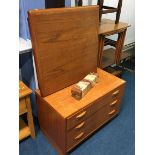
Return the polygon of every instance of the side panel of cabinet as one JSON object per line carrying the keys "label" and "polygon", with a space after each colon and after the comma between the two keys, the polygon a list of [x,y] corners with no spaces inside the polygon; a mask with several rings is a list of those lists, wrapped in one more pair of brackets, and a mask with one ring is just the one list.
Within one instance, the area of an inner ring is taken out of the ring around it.
{"label": "side panel of cabinet", "polygon": [[64,119],[51,107],[43,100],[43,98],[36,94],[37,105],[38,115],[38,116],[40,127],[42,131],[52,145],[56,148],[60,155],[61,154],[65,154],[65,147],[66,147],[65,143],[66,139],[65,136],[65,132],[66,124],[65,119]]}

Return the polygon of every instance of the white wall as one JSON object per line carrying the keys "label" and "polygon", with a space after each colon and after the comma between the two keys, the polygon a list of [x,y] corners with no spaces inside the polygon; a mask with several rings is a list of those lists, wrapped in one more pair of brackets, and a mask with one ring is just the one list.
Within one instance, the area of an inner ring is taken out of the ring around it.
{"label": "white wall", "polygon": [[[130,43],[135,42],[135,1],[133,0],[124,0],[122,6],[122,10],[121,14],[120,19],[121,22],[125,22],[131,25],[131,26],[132,27],[128,28],[126,36],[125,43],[126,44]],[[105,5],[114,6],[114,7],[117,6],[118,0],[105,0]],[[86,5],[90,4],[95,5],[97,4],[97,0],[83,0],[83,4]],[[103,18],[107,18],[115,20],[115,13],[109,13],[111,14],[107,14],[103,15]],[[72,6],[74,6],[75,5],[74,0],[70,1],[72,2]],[[112,38],[115,38],[115,36],[112,36]]]}

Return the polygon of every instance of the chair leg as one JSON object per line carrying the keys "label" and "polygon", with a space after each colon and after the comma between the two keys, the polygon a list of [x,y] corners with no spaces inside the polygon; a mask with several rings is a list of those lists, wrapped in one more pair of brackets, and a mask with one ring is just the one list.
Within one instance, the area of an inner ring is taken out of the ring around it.
{"label": "chair leg", "polygon": [[83,0],[78,0],[78,6],[82,6],[83,4]]}
{"label": "chair leg", "polygon": [[105,36],[100,35],[99,38],[99,43],[98,56],[98,62],[97,66],[102,69],[104,67],[102,62],[103,56],[104,46],[105,40]]}
{"label": "chair leg", "polygon": [[121,12],[122,4],[122,0],[119,0],[117,8],[118,10],[116,14],[116,17],[115,24],[118,24],[119,22]]}
{"label": "chair leg", "polygon": [[29,97],[26,98],[27,106],[27,111],[28,111],[27,115],[28,125],[30,130],[31,136],[34,140],[35,136],[35,132],[33,119],[31,106],[30,99]]}
{"label": "chair leg", "polygon": [[126,30],[128,29],[125,29],[125,30],[119,33],[118,35],[118,39],[116,43],[115,59],[116,65],[119,66],[120,64],[120,63],[122,52],[123,47],[126,34]]}
{"label": "chair leg", "polygon": [[98,0],[97,3],[98,6],[99,4],[99,21],[101,21],[102,15],[102,9],[104,1],[105,0]]}

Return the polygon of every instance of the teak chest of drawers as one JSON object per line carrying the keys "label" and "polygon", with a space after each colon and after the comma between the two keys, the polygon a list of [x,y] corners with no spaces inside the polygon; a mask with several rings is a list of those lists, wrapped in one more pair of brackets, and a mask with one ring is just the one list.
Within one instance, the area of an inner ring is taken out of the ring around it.
{"label": "teak chest of drawers", "polygon": [[38,115],[40,126],[43,132],[51,144],[56,147],[60,155],[61,154],[66,154],[72,149],[94,132],[96,130],[108,121],[118,114],[122,97],[124,91],[125,81],[114,76],[100,69],[96,69],[99,75],[99,81],[88,93],[85,97],[80,100],[74,99],[71,95],[71,90],[72,86],[70,86],[46,97],[41,97],[39,89],[36,91]]}

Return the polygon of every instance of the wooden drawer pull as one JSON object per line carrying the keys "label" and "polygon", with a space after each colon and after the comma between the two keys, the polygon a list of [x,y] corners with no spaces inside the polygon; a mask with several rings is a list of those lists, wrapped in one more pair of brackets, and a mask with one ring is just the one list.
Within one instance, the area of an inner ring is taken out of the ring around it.
{"label": "wooden drawer pull", "polygon": [[114,97],[119,94],[119,90],[116,91],[112,94]]}
{"label": "wooden drawer pull", "polygon": [[81,133],[76,137],[73,139],[77,140],[81,138],[84,134],[84,132]]}
{"label": "wooden drawer pull", "polygon": [[84,115],[85,117],[86,111],[85,111],[83,112],[75,118],[78,119],[79,119],[83,117]]}
{"label": "wooden drawer pull", "polygon": [[117,100],[113,101],[111,104],[110,102],[110,106],[114,106],[117,102]]}
{"label": "wooden drawer pull", "polygon": [[109,115],[111,115],[115,113],[117,111],[115,110],[111,110],[113,111],[109,112]]}
{"label": "wooden drawer pull", "polygon": [[85,123],[86,122],[83,122],[74,128],[79,129],[83,127]]}

